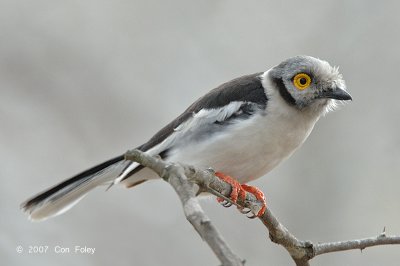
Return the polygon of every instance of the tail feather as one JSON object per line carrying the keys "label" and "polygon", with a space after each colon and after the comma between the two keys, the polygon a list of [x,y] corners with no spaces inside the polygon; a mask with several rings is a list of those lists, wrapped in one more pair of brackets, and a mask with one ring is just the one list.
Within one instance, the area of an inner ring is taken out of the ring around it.
{"label": "tail feather", "polygon": [[100,185],[111,183],[130,162],[129,161],[125,161],[123,156],[119,156],[87,170],[37,195],[23,203],[21,207],[25,212],[29,213],[31,220],[41,220],[61,214],[68,210],[87,194],[87,192]]}

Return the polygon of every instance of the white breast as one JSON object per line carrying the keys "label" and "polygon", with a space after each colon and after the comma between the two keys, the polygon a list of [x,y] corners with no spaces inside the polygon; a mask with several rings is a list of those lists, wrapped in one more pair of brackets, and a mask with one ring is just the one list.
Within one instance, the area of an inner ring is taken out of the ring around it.
{"label": "white breast", "polygon": [[173,149],[168,159],[170,161],[183,162],[203,167],[211,167],[216,171],[222,172],[236,178],[241,182],[247,182],[255,179],[265,174],[271,170],[283,160],[287,158],[303,143],[310,133],[319,116],[314,114],[312,115],[302,112],[288,105],[281,97],[276,90],[270,90],[270,84],[263,84],[267,89],[268,101],[265,113],[260,113],[252,116],[247,120],[232,125],[228,131],[189,145],[182,145],[177,149]]}

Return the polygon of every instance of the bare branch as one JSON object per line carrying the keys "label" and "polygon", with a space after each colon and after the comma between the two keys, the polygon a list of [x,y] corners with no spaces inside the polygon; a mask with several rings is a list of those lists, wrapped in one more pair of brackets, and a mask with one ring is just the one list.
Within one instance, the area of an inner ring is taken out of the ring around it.
{"label": "bare branch", "polygon": [[383,245],[400,244],[400,236],[388,236],[384,233],[374,237],[367,238],[361,239],[335,242],[327,243],[321,243],[314,245],[314,256],[332,252],[343,251],[347,250],[358,249],[362,250],[366,248],[379,245]]}
{"label": "bare branch", "polygon": [[289,253],[297,265],[309,265],[308,261],[316,256],[321,255],[326,253],[342,251],[354,249],[365,249],[365,248],[379,245],[400,244],[400,236],[387,236],[384,232],[376,237],[353,240],[333,242],[313,244],[312,242],[299,240],[289,232],[287,228],[282,225],[276,218],[268,208],[263,216],[260,218],[269,231],[271,240],[276,243],[283,246]]}
{"label": "bare branch", "polygon": [[189,181],[186,177],[184,167],[178,164],[168,164],[161,160],[136,150],[126,152],[125,159],[132,160],[152,169],[161,177],[172,185],[181,200],[186,218],[193,226],[202,238],[210,247],[224,266],[243,266],[242,260],[235,254],[234,254],[221,235],[211,222],[211,221],[205,214],[198,201],[195,194],[194,183]]}
{"label": "bare branch", "polygon": [[[241,208],[248,208],[255,214],[260,210],[261,204],[254,195],[247,193],[244,200],[238,199],[237,203],[231,202],[229,198],[232,189],[231,185],[219,179],[211,169],[203,170],[183,164],[168,164],[161,160],[137,150],[127,151],[125,157],[126,159],[135,161],[154,170],[160,176],[171,184],[178,194],[182,202],[186,217],[190,221],[197,231],[207,243],[224,265],[243,265],[242,261],[232,252],[204,212],[195,197],[193,183],[197,184],[201,192],[208,192],[225,199],[235,205]],[[310,260],[316,256],[327,253],[355,249],[361,249],[378,245],[400,244],[400,236],[386,236],[385,232],[376,237],[354,240],[335,242],[313,244],[312,242],[299,240],[283,225],[282,225],[268,207],[264,214],[259,218],[268,229],[271,241],[284,247],[288,252],[297,266],[308,266]]]}

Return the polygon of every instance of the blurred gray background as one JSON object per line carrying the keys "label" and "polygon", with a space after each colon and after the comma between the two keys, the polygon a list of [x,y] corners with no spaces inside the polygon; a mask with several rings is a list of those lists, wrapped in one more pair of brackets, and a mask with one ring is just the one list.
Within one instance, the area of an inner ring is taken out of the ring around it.
{"label": "blurred gray background", "polygon": [[[244,1],[212,0],[190,1],[25,1],[1,0],[0,5],[0,174],[0,255],[2,265],[218,265],[218,261],[184,218],[178,198],[168,184],[160,181],[149,182],[130,190],[114,187],[106,193],[98,188],[67,214],[39,223],[31,223],[19,209],[19,204],[28,197],[72,175],[142,143],[182,111],[194,100],[219,84],[241,75],[266,70],[292,55],[307,54],[324,59],[340,67],[354,101],[320,120],[307,142],[291,158],[265,177],[253,182],[266,193],[269,206],[286,226],[299,238],[314,241],[334,241],[372,236],[380,233],[385,225],[389,234],[400,234],[400,88],[399,84],[400,52],[400,5],[398,1]],[[233,208],[224,209],[212,199],[203,202],[204,208],[235,251],[251,265],[293,265],[284,249],[270,242],[267,231],[259,221],[247,219]],[[400,246],[386,246],[368,249],[324,255],[313,260],[313,265],[400,265]],[[55,254],[53,249],[56,245],[73,249],[75,245],[97,248],[94,255]],[[27,254],[29,245],[49,245],[47,254]],[[19,255],[15,249],[20,245],[26,249]]]}

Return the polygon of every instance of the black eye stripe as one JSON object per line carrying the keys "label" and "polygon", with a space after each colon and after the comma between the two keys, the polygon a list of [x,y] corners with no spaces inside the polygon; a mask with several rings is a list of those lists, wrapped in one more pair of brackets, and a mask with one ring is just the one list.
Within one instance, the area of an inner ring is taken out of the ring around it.
{"label": "black eye stripe", "polygon": [[280,94],[282,97],[288,104],[293,106],[296,105],[296,101],[293,97],[288,91],[284,83],[282,78],[274,78],[273,81],[276,85]]}

